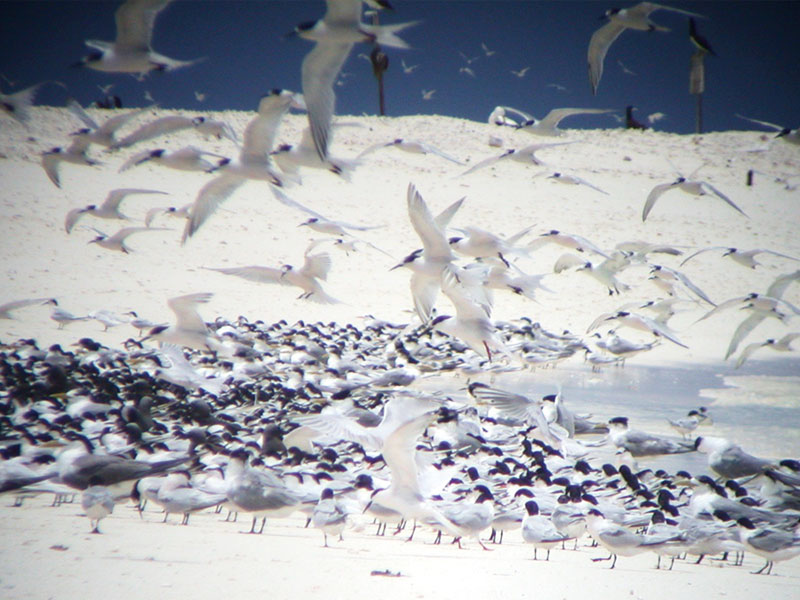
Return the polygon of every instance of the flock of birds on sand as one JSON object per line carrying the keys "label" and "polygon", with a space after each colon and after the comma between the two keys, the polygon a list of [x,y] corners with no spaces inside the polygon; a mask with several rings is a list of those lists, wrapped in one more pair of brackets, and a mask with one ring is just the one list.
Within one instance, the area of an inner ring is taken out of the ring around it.
{"label": "flock of birds on sand", "polygon": [[[589,536],[612,560],[649,551],[670,559],[735,554],[739,564],[747,551],[766,559],[760,574],[800,553],[800,461],[757,458],[725,438],[695,434],[712,419],[702,406],[671,422],[681,438],[659,436],[632,429],[624,416],[598,421],[570,410],[561,391],[541,398],[476,382],[451,392],[423,392],[414,384],[424,376],[456,371],[472,375],[518,370],[528,365],[552,364],[583,351],[595,365],[621,361],[662,341],[684,345],[668,323],[680,301],[709,308],[701,320],[733,308],[747,313],[728,346],[726,357],[767,317],[789,323],[800,310],[780,297],[800,279],[800,270],[780,276],[763,294],[753,292],[717,304],[681,271],[648,262],[648,254],[680,255],[681,249],[633,242],[608,251],[577,235],[553,230],[522,243],[530,229],[506,239],[474,226],[446,234],[462,200],[435,215],[415,185],[409,183],[406,198],[409,219],[423,246],[396,265],[409,270],[416,325],[397,325],[371,317],[362,326],[217,319],[207,324],[197,310],[212,294],[189,294],[168,300],[176,322],[155,325],[133,313],[123,320],[111,313],[92,315],[108,328],[127,323],[147,334],[116,350],[84,337],[69,352],[57,345],[41,350],[33,339],[3,344],[0,350],[0,491],[22,505],[30,495],[52,494],[57,505],[78,494],[94,533],[116,504],[134,498],[142,515],[150,502],[188,522],[192,513],[220,506],[252,518],[251,533],[265,531],[265,520],[301,513],[328,538],[370,518],[384,534],[388,523],[411,532],[420,526],[459,542],[473,540],[488,550],[481,536],[492,529],[492,540],[500,544],[505,531],[519,530],[537,554]],[[289,198],[285,189],[300,182],[300,168],[323,168],[345,177],[359,164],[329,156],[336,75],[356,42],[404,48],[397,34],[411,23],[378,26],[362,23],[362,0],[328,0],[324,19],[298,26],[296,34],[315,43],[302,66],[303,95],[277,89],[261,99],[257,112],[244,131],[238,157],[232,159],[191,146],[176,151],[144,150],[127,157],[121,171],[146,163],[213,174],[190,206],[150,212],[143,227],[127,227],[93,241],[105,249],[130,252],[124,241],[132,234],[162,230],[151,225],[164,212],[185,218],[184,244],[246,180],[263,180],[279,201],[309,214],[304,226],[345,240],[356,227],[327,218]],[[643,265],[667,298],[622,307],[597,318],[588,331],[614,324],[613,334],[591,341],[569,332],[550,332],[528,318],[502,323],[491,321],[492,288],[532,297],[541,279],[523,272],[512,261],[548,243],[571,250],[556,262],[555,272],[580,271],[617,295],[627,288],[617,275],[632,265]],[[186,129],[240,143],[236,132],[225,123],[200,117],[165,116],[120,137],[116,134],[148,109],[117,114],[100,125],[74,102],[70,108],[85,124],[67,148],[56,148],[42,155],[43,169],[57,187],[61,163],[93,165],[86,151],[94,144],[116,151]],[[113,72],[143,73],[189,66],[154,52],[149,45],[155,18],[169,0],[127,0],[118,11],[116,42],[87,42],[95,51],[83,61],[87,67]],[[215,269],[223,274],[302,288],[301,298],[326,303],[337,301],[322,288],[331,264],[330,255],[310,247],[302,267]],[[610,21],[593,36],[589,54],[591,82],[596,92],[607,48],[624,29],[653,29],[649,13],[666,7],[647,2],[606,13]],[[542,135],[558,135],[561,118],[595,109],[559,109],[541,120],[502,105],[491,114],[489,122]],[[692,174],[654,187],[645,201],[641,219],[646,220],[659,198],[674,191],[719,199],[744,218],[744,211],[722,191]],[[86,217],[126,220],[119,207],[129,195],[163,193],[142,187],[112,190],[104,203],[70,210],[64,222],[68,234]],[[636,459],[699,451],[707,454],[710,476],[637,467]],[[298,146],[273,146],[282,117],[292,108],[308,111],[309,126]],[[684,263],[706,252],[716,252],[754,270],[759,253],[794,262],[799,259],[770,250],[709,247],[684,258]],[[0,319],[34,304],[53,304],[52,318],[62,326],[77,319],[48,297],[9,302],[0,307]],[[541,165],[535,153],[559,142],[509,150],[472,166],[463,175],[505,159]],[[362,155],[389,146],[459,160],[420,141],[397,140],[368,148]],[[762,346],[787,351],[800,334],[789,333],[783,339],[749,344],[739,356],[739,365]],[[5,109],[24,121],[33,95],[3,96]],[[637,345],[616,334],[623,326],[651,333],[656,341]],[[553,181],[605,191],[576,176],[553,172]],[[455,315],[440,314],[434,307],[440,290],[455,308]],[[384,0],[364,0],[372,8],[385,8]],[[459,256],[475,260],[460,267]],[[796,144],[790,131],[780,137]]]}

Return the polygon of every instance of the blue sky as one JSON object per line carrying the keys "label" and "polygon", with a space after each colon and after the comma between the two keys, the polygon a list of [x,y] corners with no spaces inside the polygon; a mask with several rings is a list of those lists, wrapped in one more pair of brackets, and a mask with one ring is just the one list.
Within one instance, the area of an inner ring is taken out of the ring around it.
{"label": "blue sky", "polygon": [[[688,62],[694,49],[688,40],[687,17],[661,10],[650,15],[655,22],[670,28],[670,33],[625,31],[610,48],[597,97],[590,94],[586,65],[587,45],[606,8],[629,6],[633,3],[554,1],[393,1],[396,10],[381,12],[382,23],[422,21],[400,35],[413,47],[408,50],[388,49],[390,68],[386,75],[387,114],[441,114],[484,121],[496,105],[510,105],[540,117],[553,108],[570,106],[620,109],[631,103],[639,108],[637,119],[659,111],[667,115],[655,128],[680,133],[693,132],[695,103],[688,93]],[[176,0],[157,17],[153,49],[176,59],[207,58],[203,63],[180,71],[150,74],[143,82],[123,74],[108,74],[69,67],[88,52],[83,39],[114,40],[114,12],[121,2],[67,0],[14,2],[3,0],[0,24],[0,73],[16,85],[0,79],[0,89],[7,93],[44,80],[59,80],[85,105],[102,95],[97,86],[111,84],[126,106],[145,106],[145,90],[163,107],[203,110],[254,109],[260,96],[273,87],[300,89],[300,64],[312,45],[304,40],[282,38],[298,23],[323,16],[323,0]],[[737,113],[797,128],[800,102],[800,35],[800,2],[672,2],[668,5],[706,15],[697,25],[719,56],[706,59],[705,130],[748,129]],[[373,114],[378,111],[376,86],[369,63],[357,56],[372,49],[366,44],[354,48],[337,91],[337,114]],[[579,116],[564,122],[565,127],[613,127],[617,124],[608,116]],[[63,104],[64,92],[50,85],[40,93],[37,103]],[[476,78],[458,72],[466,63],[460,53],[477,60],[469,64]],[[403,72],[401,61],[419,67],[408,75]],[[423,101],[421,90],[437,90],[430,101]],[[521,79],[509,71],[531,67]],[[481,42],[496,53],[486,57]],[[195,90],[206,95],[204,102],[196,99]],[[636,74],[626,75],[618,61]]]}

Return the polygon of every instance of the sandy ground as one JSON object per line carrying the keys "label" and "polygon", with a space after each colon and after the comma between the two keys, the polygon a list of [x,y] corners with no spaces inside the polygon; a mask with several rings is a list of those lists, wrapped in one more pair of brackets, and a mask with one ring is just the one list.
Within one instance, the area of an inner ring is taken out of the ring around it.
{"label": "sandy ground", "polygon": [[[68,209],[102,201],[109,189],[141,186],[169,192],[170,196],[136,196],[124,201],[124,212],[140,223],[149,208],[190,203],[209,176],[147,165],[119,174],[118,168],[138,147],[115,154],[92,151],[102,166],[61,165],[61,190],[51,184],[39,163],[39,152],[65,143],[80,124],[63,109],[35,108],[29,130],[4,119],[0,135],[0,263],[3,269],[0,302],[35,297],[56,297],[63,308],[79,316],[102,308],[120,314],[131,310],[158,323],[172,321],[166,299],[191,292],[214,292],[213,300],[200,311],[206,320],[243,315],[252,320],[357,321],[365,313],[400,323],[411,320],[407,270],[388,270],[419,245],[406,211],[406,186],[413,181],[435,213],[463,195],[467,199],[452,226],[477,226],[505,236],[532,226],[527,241],[551,229],[582,235],[606,250],[631,239],[672,245],[686,252],[709,246],[768,249],[800,257],[800,193],[774,178],[798,172],[800,149],[755,132],[725,132],[694,136],[618,130],[567,131],[564,139],[576,143],[540,151],[547,168],[504,162],[460,178],[466,167],[501,151],[486,144],[490,135],[502,137],[506,149],[551,140],[522,132],[445,117],[341,117],[354,125],[337,129],[332,155],[351,159],[369,145],[402,137],[426,142],[465,162],[463,167],[432,155],[415,155],[389,147],[367,156],[348,182],[328,172],[304,170],[303,185],[286,189],[291,197],[331,218],[382,228],[358,234],[392,256],[364,247],[349,256],[331,247],[334,262],[325,289],[342,303],[323,305],[297,300],[297,289],[254,283],[208,271],[202,267],[299,264],[314,233],[297,226],[308,216],[275,202],[264,183],[246,183],[184,247],[179,244],[183,221],[162,217],[156,224],[173,230],[132,236],[130,256],[87,244],[96,234],[80,226],[67,236],[63,222]],[[273,521],[263,536],[240,535],[243,524],[221,523],[214,513],[195,515],[189,527],[159,524],[159,514],[149,511],[143,524],[130,506],[120,506],[101,526],[106,535],[92,535],[78,504],[52,508],[43,496],[14,509],[7,497],[0,502],[0,596],[10,598],[244,597],[248,595],[409,598],[505,597],[525,594],[553,598],[599,597],[604,598],[796,598],[800,577],[800,560],[776,565],[772,578],[749,575],[763,561],[749,554],[742,569],[714,562],[698,566],[678,562],[671,573],[654,570],[655,555],[621,558],[615,570],[589,560],[604,553],[584,546],[577,552],[554,552],[549,563],[535,562],[516,531],[494,552],[484,552],[472,541],[464,551],[447,545],[433,547],[428,531],[410,544],[351,531],[333,549],[322,549],[320,532],[303,529],[301,521]],[[526,316],[555,331],[568,329],[582,335],[597,316],[627,303],[662,297],[643,266],[630,267],[620,278],[632,288],[618,297],[581,273],[552,274],[554,264],[566,249],[547,245],[516,263],[527,273],[550,273],[543,281],[554,293],[540,292],[537,302],[498,292],[493,317],[501,321]],[[732,362],[721,363],[732,332],[742,318],[735,310],[695,323],[709,307],[689,301],[671,323],[688,350],[666,341],[633,361],[642,365],[710,363],[732,376]],[[716,302],[765,289],[778,276],[798,269],[799,262],[765,254],[760,268],[751,271],[708,251],[680,269]],[[70,344],[84,335],[114,347],[137,333],[127,324],[106,331],[95,321],[77,322],[60,331],[49,317],[49,307],[33,306],[17,311],[13,320],[0,321],[0,341],[34,337],[41,344]],[[640,216],[650,188],[702,167],[697,175],[727,194],[748,216],[744,217],[718,199],[671,192],[660,199],[645,224]],[[175,149],[191,143],[231,157],[237,151],[229,141],[204,140],[190,131],[142,145]],[[785,324],[767,318],[744,344],[798,330],[796,318]],[[575,174],[608,192],[608,196],[585,186],[563,186],[544,177],[554,171]],[[770,383],[796,410],[798,379],[778,378]],[[297,141],[306,117],[292,114],[280,129],[280,141]],[[215,114],[241,132],[251,113]],[[81,224],[113,233],[120,223],[86,217]],[[760,394],[762,380],[736,382],[745,394]],[[682,257],[650,255],[653,262],[677,268]],[[792,285],[783,298],[800,304],[800,285]],[[757,169],[754,187],[745,186],[746,171]],[[648,340],[648,336],[620,329],[625,338]],[[401,577],[370,575],[387,569]],[[574,366],[588,370],[576,356]]]}
{"label": "sandy ground", "polygon": [[[549,562],[533,560],[533,550],[521,540],[519,531],[507,533],[502,545],[489,545],[492,551],[484,551],[472,540],[461,550],[448,542],[434,547],[431,531],[418,531],[410,544],[392,536],[376,537],[371,524],[362,532],[346,531],[344,542],[330,540],[330,548],[323,548],[320,531],[303,528],[303,519],[271,520],[262,535],[248,535],[249,520],[226,524],[222,516],[209,512],[192,515],[189,527],[181,527],[174,516],[164,525],[158,512],[146,510],[143,523],[131,506],[118,506],[113,514],[101,523],[102,536],[90,534],[88,520],[80,516],[80,506],[66,504],[54,509],[42,498],[27,502],[23,508],[1,507],[3,538],[15,542],[0,544],[0,591],[7,600],[50,598],[97,598],[190,597],[198,600],[223,596],[319,597],[338,598],[372,597],[391,598],[501,598],[529,596],[558,599],[582,597],[651,599],[698,598],[795,598],[800,580],[800,565],[797,560],[776,565],[772,576],[756,576],[749,573],[764,565],[761,559],[748,554],[742,567],[705,559],[700,566],[677,560],[672,571],[655,570],[656,556],[651,554],[619,559],[613,571],[606,562],[593,563],[590,559],[608,556],[603,549],[589,548],[584,538],[577,551],[554,549]],[[400,577],[373,574],[387,571]]]}

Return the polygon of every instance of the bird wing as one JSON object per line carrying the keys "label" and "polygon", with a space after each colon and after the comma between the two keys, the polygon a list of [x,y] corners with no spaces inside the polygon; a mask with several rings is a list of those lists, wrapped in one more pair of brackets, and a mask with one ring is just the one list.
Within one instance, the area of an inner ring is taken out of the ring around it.
{"label": "bird wing", "polygon": [[128,147],[134,144],[166,134],[175,132],[192,127],[194,124],[191,118],[178,115],[169,115],[171,116],[162,117],[145,124],[112,145],[113,149]]}
{"label": "bird wing", "polygon": [[117,31],[116,44],[117,48],[124,48],[150,50],[153,27],[157,15],[171,0],[128,0],[115,12],[115,18]]}
{"label": "bird wing", "polygon": [[[308,113],[309,122],[315,147],[320,158],[325,161],[327,155],[331,123],[334,112],[335,98],[333,86],[336,79],[354,44],[347,42],[318,41],[313,49],[308,54],[303,61],[301,69],[302,86]],[[329,8],[337,3],[328,3]]]}
{"label": "bird wing", "polygon": [[245,182],[244,178],[229,174],[223,174],[205,184],[201,189],[190,211],[181,242],[186,242],[214,212],[222,202],[228,199],[233,192]]}
{"label": "bird wing", "polygon": [[151,232],[160,231],[170,231],[166,228],[138,227],[127,227],[119,230],[107,239],[111,243],[121,243],[129,236],[139,232],[153,231]]}
{"label": "bird wing", "polygon": [[304,263],[300,270],[303,275],[310,278],[317,278],[325,281],[332,265],[332,261],[330,255],[326,253],[321,253],[319,254],[306,254]]}
{"label": "bird wing", "polygon": [[652,209],[655,203],[659,198],[662,195],[667,191],[676,185],[674,181],[669,183],[661,184],[656,185],[649,193],[644,206],[642,214],[642,221],[644,222]]}
{"label": "bird wing", "polygon": [[382,455],[392,474],[392,486],[400,486],[409,488],[416,494],[421,496],[415,459],[417,439],[434,420],[437,412],[426,412],[404,423],[388,435],[382,446]]}
{"label": "bird wing", "polygon": [[118,115],[108,119],[101,125],[99,127],[94,126],[98,133],[111,135],[130,121],[137,116],[151,109],[153,107],[145,107],[140,109],[134,110],[124,114]]}
{"label": "bird wing", "polygon": [[167,303],[169,307],[176,316],[177,328],[181,329],[206,333],[207,329],[205,323],[196,310],[198,304],[209,302],[213,295],[212,293],[194,293],[169,299]]}
{"label": "bird wing", "polygon": [[784,129],[782,126],[772,123],[743,116],[739,114],[734,115],[740,118],[772,129],[777,131],[781,131]]}
{"label": "bird wing", "polygon": [[66,108],[89,128],[96,131],[99,127],[96,121],[94,121],[77,101],[73,98],[69,98],[66,103]]}
{"label": "bird wing", "polygon": [[413,273],[410,280],[410,285],[414,304],[416,312],[423,323],[427,323],[430,319],[433,309],[440,284],[438,281],[417,273]]}
{"label": "bird wing", "polygon": [[156,190],[136,188],[119,188],[110,191],[102,205],[101,208],[116,211],[118,208],[121,202],[126,196],[134,194],[168,194],[165,192]]}
{"label": "bird wing", "polygon": [[450,222],[462,205],[466,197],[463,197],[454,202],[446,208],[434,218],[435,223],[441,230],[445,230],[448,226]]}
{"label": "bird wing", "polygon": [[548,129],[553,128],[554,130],[564,118],[574,115],[583,114],[602,114],[612,112],[614,110],[610,109],[574,108],[558,108],[550,111],[537,125],[541,128]]}
{"label": "bird wing", "polygon": [[119,173],[126,171],[150,159],[152,151],[148,149],[136,153],[132,155],[122,164],[118,170]]}
{"label": "bird wing", "polygon": [[69,211],[66,216],[65,221],[65,230],[69,235],[77,222],[81,217],[84,211],[84,208],[76,208]]}
{"label": "bird wing", "polygon": [[[560,273],[572,267],[584,266],[587,261],[573,254],[567,253],[563,253],[557,260],[554,265],[553,270],[554,273]],[[538,240],[534,240],[533,244],[539,241]],[[540,240],[547,238],[539,238]]]}
{"label": "bird wing", "polygon": [[588,66],[589,78],[593,95],[596,95],[599,84],[603,71],[603,63],[610,46],[625,28],[625,27],[613,21],[610,21],[594,32],[590,40],[588,51]]}
{"label": "bird wing", "polygon": [[800,281],[800,270],[779,276],[773,282],[767,289],[766,295],[771,297],[780,299],[788,286],[795,281]]}
{"label": "bird wing", "polygon": [[61,158],[60,153],[49,152],[42,155],[42,165],[48,177],[55,186],[61,188],[58,170],[59,163],[61,162]]}
{"label": "bird wing", "polygon": [[733,208],[742,214],[742,215],[747,216],[742,209],[741,209],[728,197],[708,182],[703,182],[703,186],[708,188],[718,197],[724,201]]}
{"label": "bird wing", "polygon": [[277,95],[263,98],[259,106],[258,114],[249,122],[243,134],[243,142],[240,157],[241,162],[251,162],[262,163],[268,160],[268,156],[274,145],[274,141],[282,118],[291,106],[293,95],[284,93]]}
{"label": "bird wing", "polygon": [[229,275],[233,275],[251,281],[259,283],[277,283],[283,285],[290,285],[282,276],[283,273],[281,269],[277,268],[261,266],[245,266],[243,267],[221,268],[208,268],[206,269]]}
{"label": "bird wing", "polygon": [[407,194],[408,213],[413,227],[422,241],[427,259],[450,259],[452,255],[449,245],[442,230],[431,214],[425,202],[413,184],[409,184]]}
{"label": "bird wing", "polygon": [[712,246],[714,247],[709,247],[701,249],[692,254],[683,260],[680,264],[681,267],[687,262],[698,255],[709,251],[722,250],[727,250],[729,247],[721,246]]}
{"label": "bird wing", "polygon": [[733,335],[730,342],[724,358],[726,360],[734,353],[743,339],[757,326],[767,317],[763,313],[754,312],[740,323]]}
{"label": "bird wing", "polygon": [[482,168],[486,167],[494,163],[515,153],[515,150],[511,149],[499,155],[493,156],[483,160],[477,163],[467,170],[462,173],[461,176],[467,175]]}

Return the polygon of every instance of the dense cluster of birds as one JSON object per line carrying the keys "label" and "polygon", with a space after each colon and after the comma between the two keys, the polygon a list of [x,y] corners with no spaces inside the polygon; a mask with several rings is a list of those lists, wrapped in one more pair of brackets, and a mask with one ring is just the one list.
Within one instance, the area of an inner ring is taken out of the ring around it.
{"label": "dense cluster of birds", "polygon": [[[771,572],[772,564],[800,554],[800,461],[772,461],[753,456],[725,438],[692,436],[712,419],[704,406],[670,422],[682,438],[655,435],[632,429],[624,416],[603,421],[571,411],[561,392],[540,397],[507,391],[476,381],[461,389],[429,393],[413,385],[419,378],[463,361],[464,350],[432,342],[433,331],[412,330],[373,319],[361,329],[329,323],[267,324],[240,319],[234,323],[218,319],[211,327],[227,349],[186,351],[169,344],[154,350],[132,340],[120,351],[84,337],[69,351],[56,345],[42,350],[31,339],[3,345],[0,363],[2,390],[0,492],[22,504],[31,496],[51,494],[56,505],[79,495],[93,532],[118,502],[152,503],[188,522],[192,513],[221,506],[252,519],[250,533],[265,531],[265,520],[301,514],[327,538],[374,520],[380,533],[389,525],[425,528],[458,542],[472,539],[484,547],[486,534],[499,544],[505,532],[517,531],[534,548],[548,551],[588,536],[616,558],[651,551],[671,559],[688,555],[697,563],[707,555],[750,552],[767,559],[762,572]],[[707,452],[710,476],[637,467],[636,459],[696,451]]]}
{"label": "dense cluster of birds", "polygon": [[[190,294],[168,300],[176,322],[154,324],[134,313],[121,318],[107,311],[75,317],[51,298],[19,300],[0,305],[0,319],[28,306],[50,304],[58,326],[92,317],[110,328],[128,323],[146,335],[114,350],[85,337],[73,352],[24,340],[0,346],[0,491],[22,504],[28,495],[53,494],[56,504],[79,493],[93,532],[119,501],[153,502],[189,523],[191,513],[220,506],[252,518],[251,532],[264,532],[266,519],[301,513],[328,538],[369,517],[379,524],[429,528],[458,542],[471,539],[485,547],[482,535],[491,530],[496,541],[515,528],[535,549],[547,550],[588,535],[613,558],[651,551],[670,558],[752,552],[767,560],[760,573],[800,553],[800,463],[792,458],[775,462],[750,455],[735,443],[713,436],[692,436],[710,417],[702,407],[671,423],[682,438],[665,438],[631,429],[625,416],[602,422],[571,412],[560,393],[539,398],[473,382],[462,390],[426,394],[415,385],[422,377],[455,371],[475,376],[558,362],[581,352],[595,365],[620,362],[663,341],[686,346],[668,323],[680,301],[708,307],[700,321],[732,308],[747,313],[727,347],[726,358],[768,317],[788,323],[800,310],[781,298],[800,271],[783,274],[767,289],[716,303],[681,271],[648,261],[649,254],[682,255],[680,248],[635,242],[604,250],[581,236],[552,229],[524,243],[530,227],[506,239],[475,226],[447,234],[462,199],[435,215],[413,182],[406,190],[407,215],[422,245],[395,266],[409,270],[414,322],[401,326],[369,317],[362,327],[324,323],[205,322],[197,310],[211,294]],[[117,133],[148,109],[127,112],[98,123],[73,101],[69,108],[84,124],[68,145],[43,153],[42,165],[51,182],[60,187],[60,164],[97,165],[87,152],[93,144],[119,152],[149,140],[187,130],[237,143],[240,153],[233,159],[192,145],[173,151],[155,147],[128,155],[120,171],[147,163],[212,174],[190,206],[153,209],[143,224],[93,239],[99,247],[129,253],[126,238],[137,233],[170,231],[151,224],[165,214],[185,218],[184,243],[248,180],[262,181],[279,201],[310,216],[303,225],[347,244],[362,227],[329,219],[290,198],[284,190],[301,182],[301,168],[321,168],[346,178],[364,156],[384,148],[434,155],[457,164],[460,159],[418,140],[397,139],[370,146],[354,162],[330,156],[336,77],[356,42],[405,48],[397,34],[412,23],[379,26],[362,23],[362,0],[328,0],[324,18],[297,27],[296,34],[315,43],[302,66],[303,94],[277,89],[263,97],[241,137],[221,120],[170,115],[145,123],[121,138]],[[597,317],[584,335],[549,331],[529,319],[492,322],[493,288],[533,298],[542,277],[523,272],[512,260],[548,244],[567,248],[552,270],[587,274],[614,296],[629,288],[618,276],[628,268],[641,267],[667,297],[643,303],[628,303]],[[93,41],[85,66],[106,71],[140,73],[190,66],[154,52],[150,44],[154,19],[169,0],[129,0],[118,10],[116,42]],[[310,246],[302,266],[217,268],[218,273],[301,288],[301,298],[324,303],[338,302],[323,289],[332,258]],[[609,12],[610,22],[593,36],[589,53],[592,87],[597,89],[607,48],[625,28],[654,29],[648,14],[664,6],[644,2],[631,9]],[[538,135],[559,136],[558,122],[574,114],[608,112],[600,109],[556,109],[542,119],[499,105],[488,121]],[[643,222],[659,198],[672,192],[717,198],[746,219],[745,212],[722,191],[692,174],[656,185],[644,201]],[[64,220],[68,235],[87,217],[128,221],[120,206],[129,195],[163,193],[143,187],[112,189],[104,203],[71,209]],[[707,452],[710,476],[639,468],[628,463],[636,458],[696,451]],[[298,145],[274,145],[281,121],[290,109],[308,111],[309,126]],[[471,166],[463,176],[504,159],[542,166],[536,153],[563,142],[510,149]],[[799,259],[771,250],[710,247],[684,259],[715,251],[752,270],[760,253],[795,262]],[[2,98],[6,110],[25,122],[35,89]],[[738,365],[763,346],[787,352],[799,334],[789,332],[783,339],[750,344],[739,354]],[[576,175],[554,171],[552,181],[608,193]],[[633,343],[617,334],[624,327],[652,334],[653,342]],[[435,309],[440,290],[456,311],[452,316]],[[372,8],[386,8],[384,0],[365,0]],[[607,336],[591,332],[613,325]]]}

